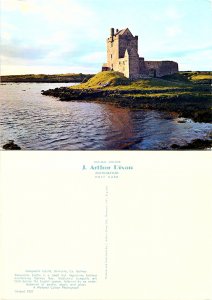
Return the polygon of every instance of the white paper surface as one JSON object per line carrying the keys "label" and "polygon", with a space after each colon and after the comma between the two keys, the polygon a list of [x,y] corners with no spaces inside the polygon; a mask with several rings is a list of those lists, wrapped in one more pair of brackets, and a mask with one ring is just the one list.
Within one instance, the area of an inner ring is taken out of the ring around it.
{"label": "white paper surface", "polygon": [[212,197],[210,168],[211,164],[211,152],[129,152],[123,151],[109,152],[12,152],[2,151],[1,157],[1,299],[118,299],[170,299],[212,299],[211,285],[212,273],[211,267],[212,239],[212,216],[211,201]]}

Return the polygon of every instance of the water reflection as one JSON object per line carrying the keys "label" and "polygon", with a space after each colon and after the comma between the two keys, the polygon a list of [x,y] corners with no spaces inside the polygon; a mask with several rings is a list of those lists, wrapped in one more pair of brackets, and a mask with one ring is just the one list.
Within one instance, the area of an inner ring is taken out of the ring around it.
{"label": "water reflection", "polygon": [[41,90],[46,89],[70,85],[68,84],[24,83],[18,84],[5,84],[0,86],[0,103],[1,119],[0,123],[1,135],[1,145],[7,142],[8,139],[12,139],[24,149],[47,150],[92,150],[137,149],[143,149],[147,150],[156,149],[168,149],[173,144],[184,144],[196,138],[205,138],[212,129],[212,125],[196,123],[189,121],[182,123],[178,123],[174,115],[155,111],[133,110],[125,108],[119,108],[112,105],[87,102],[62,102],[58,101],[54,98],[41,95]]}

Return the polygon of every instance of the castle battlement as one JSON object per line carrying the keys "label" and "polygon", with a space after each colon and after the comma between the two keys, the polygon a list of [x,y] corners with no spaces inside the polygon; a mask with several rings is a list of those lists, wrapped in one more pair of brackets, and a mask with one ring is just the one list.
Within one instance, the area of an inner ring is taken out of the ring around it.
{"label": "castle battlement", "polygon": [[138,50],[138,36],[133,36],[128,28],[120,30],[111,28],[110,33],[110,37],[106,40],[107,46],[107,63],[102,66],[102,71],[111,70],[117,71],[122,73],[128,78],[137,79],[135,78],[150,77],[161,77],[161,76],[173,74],[178,72],[178,63],[171,61],[145,61],[144,57],[139,57]]}

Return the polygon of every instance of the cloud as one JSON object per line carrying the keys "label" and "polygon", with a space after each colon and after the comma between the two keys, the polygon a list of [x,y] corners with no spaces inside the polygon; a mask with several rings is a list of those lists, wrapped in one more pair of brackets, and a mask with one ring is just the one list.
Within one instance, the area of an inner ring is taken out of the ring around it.
{"label": "cloud", "polygon": [[53,0],[49,1],[37,0],[3,0],[3,13],[1,41],[2,46],[1,50],[2,60],[17,65],[23,65],[39,63],[45,65],[59,65],[63,66],[67,64],[76,65],[82,56],[94,46],[98,44],[100,32],[99,28],[96,24],[97,19],[96,14],[86,4],[82,5],[78,0]]}
{"label": "cloud", "polygon": [[92,63],[92,62],[96,64],[97,63],[101,64],[100,65],[106,61],[106,51],[102,51],[104,52],[95,52],[85,55],[80,58],[80,61],[90,63],[88,62]]}
{"label": "cloud", "polygon": [[62,65],[60,66],[72,64],[73,60],[77,60],[77,55],[71,47],[67,48],[61,47],[56,49],[52,49],[52,47],[48,46],[43,47],[33,45],[33,46],[28,45],[24,45],[16,43],[15,47],[11,44],[5,44],[1,46],[1,60],[5,63],[16,65],[34,65],[38,64],[49,65]]}
{"label": "cloud", "polygon": [[[35,1],[33,0],[30,1],[30,2],[26,0],[2,0],[2,11],[7,12],[12,12],[16,11],[17,12],[21,12],[25,13],[36,10],[37,6],[38,7]],[[36,1],[38,2],[40,0]]]}
{"label": "cloud", "polygon": [[[99,21],[99,15],[94,12],[87,4],[87,2],[80,3],[80,1],[76,0],[50,0],[52,1],[44,0],[3,0],[2,7],[3,14],[10,12],[16,13],[16,16],[20,16],[23,18],[21,22],[26,22],[29,24],[31,22],[35,23],[38,28],[44,30],[51,27],[52,31],[57,30],[72,32],[72,36],[80,34],[80,32],[85,31],[90,38],[95,38],[99,33],[98,27],[96,21]],[[17,27],[19,27],[23,24],[17,23]],[[13,22],[17,22],[14,19]]]}
{"label": "cloud", "polygon": [[36,60],[45,57],[49,50],[48,48],[44,48],[32,46],[16,44],[14,45],[7,44],[3,44],[2,46],[1,44],[1,55],[8,58],[17,58],[25,60]]}

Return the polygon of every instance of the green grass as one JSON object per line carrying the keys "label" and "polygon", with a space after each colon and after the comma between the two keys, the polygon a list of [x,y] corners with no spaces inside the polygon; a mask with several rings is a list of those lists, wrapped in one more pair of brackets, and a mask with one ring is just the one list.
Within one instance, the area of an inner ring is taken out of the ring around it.
{"label": "green grass", "polygon": [[106,72],[101,72],[97,74],[85,83],[83,83],[77,86],[75,86],[75,88],[80,89],[95,89],[104,88],[105,84],[108,87],[115,87],[121,85],[128,85],[130,84],[130,80],[125,77],[122,73],[110,71],[104,71]]}
{"label": "green grass", "polygon": [[[187,75],[188,72],[179,72],[171,75],[166,75],[162,77],[161,78],[165,80],[176,82],[183,83],[188,83],[189,85],[190,81],[188,77],[188,73]],[[189,73],[190,75],[190,72]]]}
{"label": "green grass", "polygon": [[211,75],[207,74],[194,74],[196,75],[192,75],[191,78],[192,81],[196,81],[207,80],[212,80],[212,73]]}
{"label": "green grass", "polygon": [[166,90],[183,88],[184,89],[190,89],[193,83],[187,82],[177,82],[164,79],[156,78],[148,79],[130,80],[121,73],[112,71],[105,71],[97,74],[85,83],[72,87],[75,89],[91,89],[114,90],[134,90],[138,91],[145,90]]}
{"label": "green grass", "polygon": [[175,74],[164,76],[162,78],[170,81],[181,82],[195,84],[210,84],[210,83],[212,79],[212,72],[202,71],[188,71],[186,72],[180,72]]}
{"label": "green grass", "polygon": [[153,78],[151,79],[143,79],[134,81],[128,86],[121,86],[120,89],[142,90],[147,90],[158,89],[165,90],[170,89],[185,88],[189,88],[189,86],[187,83],[175,82],[171,82],[167,80],[158,78]]}

